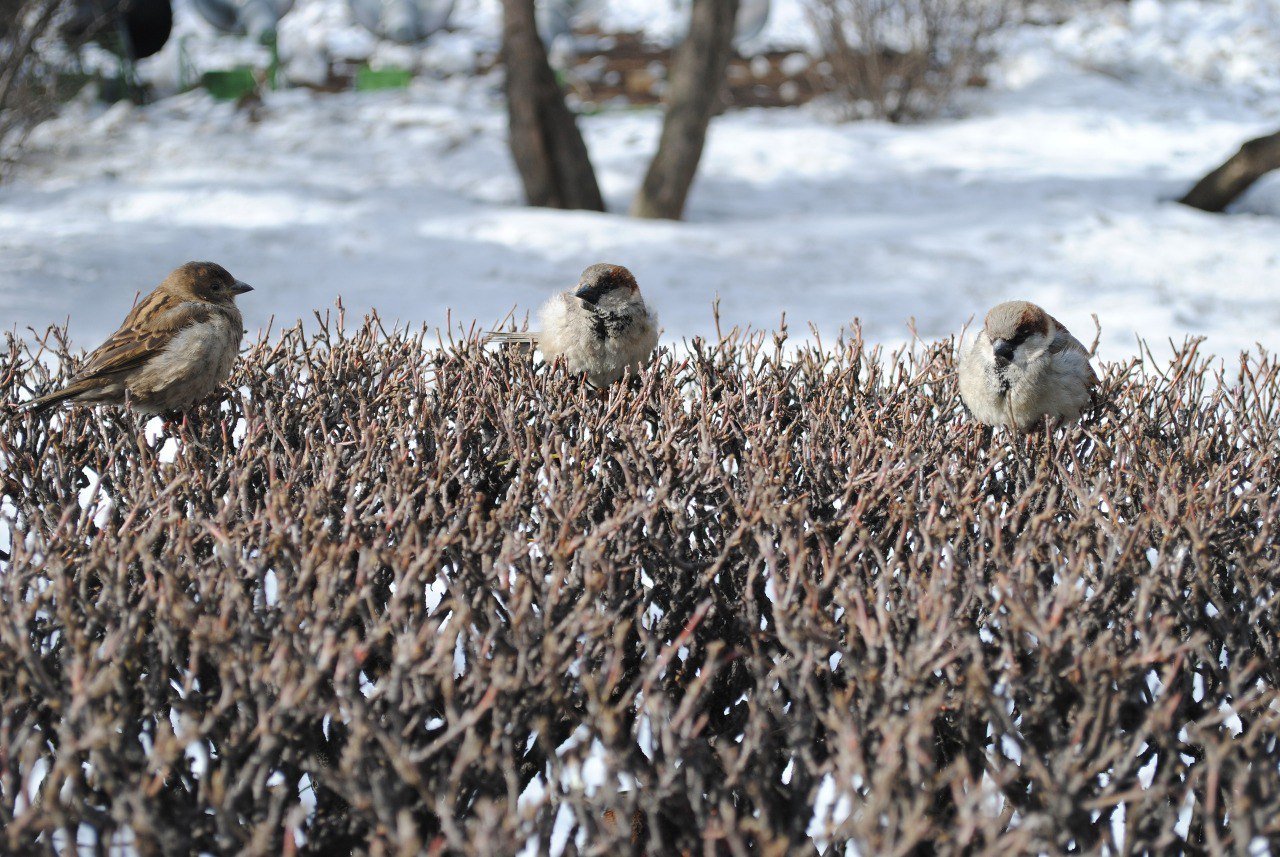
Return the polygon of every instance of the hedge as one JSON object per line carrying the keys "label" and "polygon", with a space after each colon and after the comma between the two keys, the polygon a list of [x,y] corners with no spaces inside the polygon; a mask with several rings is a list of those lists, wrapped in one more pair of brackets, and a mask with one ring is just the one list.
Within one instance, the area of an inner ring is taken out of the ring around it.
{"label": "hedge", "polygon": [[[1020,436],[981,430],[966,417],[956,392],[955,342],[921,343],[889,355],[850,332],[834,344],[743,332],[663,350],[642,376],[600,392],[523,354],[486,353],[473,335],[457,339],[326,318],[253,343],[223,398],[163,424],[116,410],[78,409],[40,420],[12,409],[0,413],[0,546],[11,537],[11,560],[0,563],[0,823],[6,851],[165,854],[797,854],[1222,853],[1280,842],[1280,486],[1280,360],[1262,353],[1216,362],[1189,341],[1168,361],[1143,354],[1105,368],[1102,405],[1078,428]],[[77,363],[58,332],[39,340],[10,338],[0,357],[0,399],[14,403],[60,379]]]}

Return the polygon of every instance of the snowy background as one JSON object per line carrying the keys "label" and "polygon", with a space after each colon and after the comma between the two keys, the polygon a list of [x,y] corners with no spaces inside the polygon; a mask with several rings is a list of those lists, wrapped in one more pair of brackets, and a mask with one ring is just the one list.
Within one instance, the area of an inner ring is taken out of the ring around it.
{"label": "snowy background", "polygon": [[[342,0],[300,0],[280,31],[286,71],[297,80],[319,73],[328,57],[355,53],[428,71],[402,92],[324,94],[297,88],[268,93],[261,110],[239,111],[199,90],[165,97],[147,108],[79,101],[37,130],[28,159],[0,190],[0,329],[18,331],[69,321],[73,343],[90,348],[116,327],[134,298],[187,259],[213,259],[259,289],[240,300],[250,330],[289,323],[342,300],[350,313],[376,307],[385,317],[416,325],[490,326],[516,307],[522,315],[598,260],[629,265],[663,321],[665,342],[714,333],[712,303],[719,298],[722,324],[775,328],[783,314],[796,334],[811,324],[826,338],[859,317],[872,341],[905,342],[911,318],[922,338],[946,337],[1002,299],[1024,298],[1039,302],[1087,342],[1094,336],[1090,312],[1102,319],[1104,359],[1134,353],[1136,334],[1159,344],[1201,334],[1220,356],[1257,346],[1280,349],[1280,177],[1262,181],[1225,216],[1201,213],[1170,202],[1246,139],[1280,128],[1280,0],[1142,0],[1081,10],[1060,26],[1024,26],[1007,34],[990,88],[964,93],[957,117],[913,125],[839,121],[824,106],[733,111],[715,120],[685,223],[638,221],[624,215],[655,146],[661,115],[654,109],[608,108],[581,121],[612,215],[526,209],[507,150],[500,75],[463,75],[476,46],[497,41],[497,0],[461,2],[454,31],[415,51],[381,44],[351,25]],[[142,75],[166,92],[205,67],[223,67],[260,49],[215,34],[178,0],[175,35],[163,53],[142,63]],[[678,19],[668,0],[627,0],[608,7],[609,24],[667,34]],[[765,43],[802,50],[810,43],[800,0],[776,0]]]}

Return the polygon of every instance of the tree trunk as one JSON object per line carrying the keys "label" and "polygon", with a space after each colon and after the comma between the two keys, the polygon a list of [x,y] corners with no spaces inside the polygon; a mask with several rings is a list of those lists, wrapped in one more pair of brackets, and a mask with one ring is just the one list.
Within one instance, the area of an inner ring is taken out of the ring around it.
{"label": "tree trunk", "polygon": [[667,98],[667,108],[658,149],[633,205],[632,214],[637,217],[680,219],[701,157],[709,124],[718,103],[731,51],[739,0],[693,0],[689,30],[674,59]]}
{"label": "tree trunk", "polygon": [[1209,212],[1221,212],[1265,174],[1280,167],[1280,132],[1252,140],[1243,144],[1237,153],[1198,182],[1179,202],[1186,205]]}
{"label": "tree trunk", "polygon": [[506,67],[506,96],[509,119],[509,145],[530,205],[569,209],[604,210],[604,205],[586,146],[549,63],[545,47],[538,34],[534,14],[534,0],[503,0],[503,25],[502,46]]}

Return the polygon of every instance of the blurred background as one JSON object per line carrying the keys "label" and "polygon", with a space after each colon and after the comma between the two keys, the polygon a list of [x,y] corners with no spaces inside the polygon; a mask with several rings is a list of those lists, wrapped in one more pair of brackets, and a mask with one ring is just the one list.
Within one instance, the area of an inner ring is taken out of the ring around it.
{"label": "blurred background", "polygon": [[490,327],[515,308],[519,318],[598,260],[628,265],[661,316],[666,343],[715,332],[714,302],[722,325],[774,329],[784,317],[795,335],[830,338],[859,318],[868,337],[889,344],[950,335],[1001,299],[1036,300],[1088,343],[1100,318],[1104,358],[1126,357],[1141,335],[1159,349],[1193,334],[1229,360],[1241,349],[1280,346],[1280,179],[1267,171],[1279,164],[1280,0],[558,0],[0,0],[0,329],[24,334],[68,321],[73,343],[90,348],[117,326],[133,299],[186,259],[214,259],[259,289],[241,301],[250,331],[329,311],[340,296],[349,314],[370,310],[412,326]]}

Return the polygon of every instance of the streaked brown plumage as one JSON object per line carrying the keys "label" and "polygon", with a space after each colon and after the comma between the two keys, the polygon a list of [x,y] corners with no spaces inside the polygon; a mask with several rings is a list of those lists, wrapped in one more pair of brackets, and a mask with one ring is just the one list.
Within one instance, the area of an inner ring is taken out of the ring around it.
{"label": "streaked brown plumage", "polygon": [[98,348],[66,387],[27,404],[36,414],[63,403],[128,405],[144,413],[155,413],[183,409],[208,396],[230,373],[244,332],[242,316],[235,304],[235,296],[251,290],[220,266],[209,262],[190,262],[176,269],[152,292],[135,306],[118,330]]}

